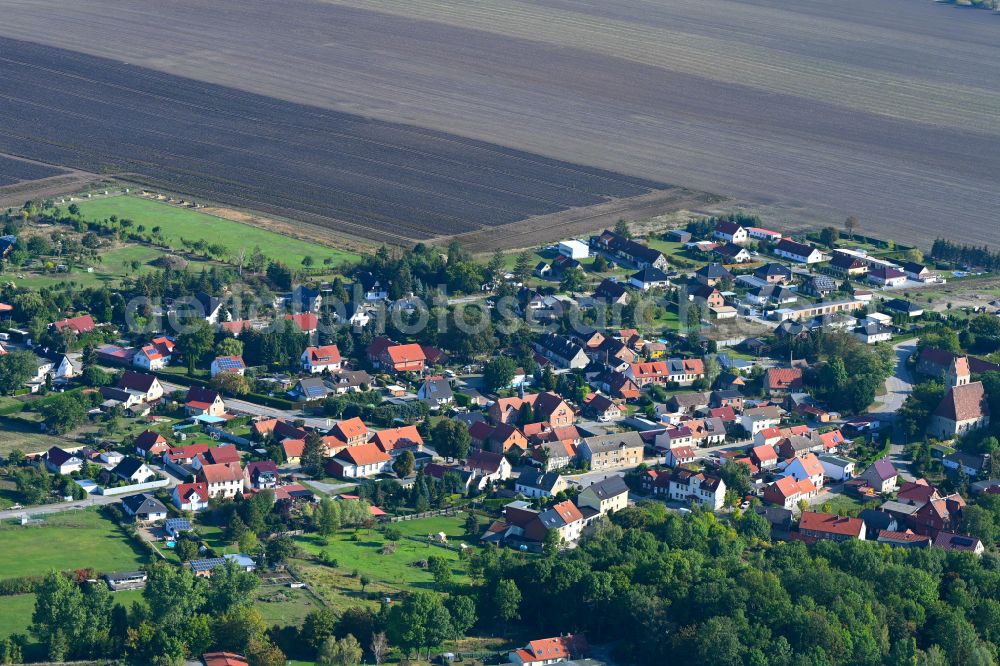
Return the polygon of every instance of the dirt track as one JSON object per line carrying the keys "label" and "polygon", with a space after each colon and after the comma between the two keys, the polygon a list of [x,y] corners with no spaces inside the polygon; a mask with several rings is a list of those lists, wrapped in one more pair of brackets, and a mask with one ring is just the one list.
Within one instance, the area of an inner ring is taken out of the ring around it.
{"label": "dirt track", "polygon": [[0,0],[0,34],[37,40],[281,98],[456,133],[565,160],[739,198],[777,218],[776,224],[839,222],[849,213],[860,215],[864,229],[910,241],[927,241],[944,232],[971,242],[997,243],[1000,205],[1000,41],[996,16],[914,0],[803,0],[793,3],[776,0],[549,0],[386,0],[198,1],[95,0],[59,6],[57,18],[47,0]]}

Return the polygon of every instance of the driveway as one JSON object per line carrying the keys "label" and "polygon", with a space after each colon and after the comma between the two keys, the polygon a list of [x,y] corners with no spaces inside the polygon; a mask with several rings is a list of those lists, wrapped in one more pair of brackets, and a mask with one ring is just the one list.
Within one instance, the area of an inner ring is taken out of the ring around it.
{"label": "driveway", "polygon": [[58,513],[73,509],[79,509],[121,502],[121,496],[112,496],[92,495],[85,499],[68,502],[62,502],[37,506],[27,507],[23,509],[0,511],[0,520],[18,519],[25,514],[33,517]]}

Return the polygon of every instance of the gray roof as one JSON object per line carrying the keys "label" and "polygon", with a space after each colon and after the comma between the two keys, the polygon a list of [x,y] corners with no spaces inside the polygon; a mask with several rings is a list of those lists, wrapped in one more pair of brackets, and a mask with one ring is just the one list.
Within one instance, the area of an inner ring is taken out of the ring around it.
{"label": "gray roof", "polygon": [[899,502],[893,500],[888,500],[879,507],[880,510],[906,515],[914,514],[918,509],[916,506]]}
{"label": "gray roof", "polygon": [[124,478],[130,478],[141,469],[144,464],[143,460],[130,456],[125,458],[112,470],[114,474]]}
{"label": "gray roof", "polygon": [[628,493],[629,490],[622,476],[618,475],[614,475],[588,487],[599,499],[605,499],[619,496],[623,493]]}
{"label": "gray roof", "polygon": [[623,433],[614,433],[586,438],[584,442],[592,453],[597,453],[606,452],[622,448],[643,448],[644,444],[640,435],[638,432],[631,431]]}
{"label": "gray roof", "polygon": [[543,473],[536,471],[529,471],[521,474],[518,478],[516,483],[517,485],[551,492],[561,477],[558,473],[554,472]]}
{"label": "gray roof", "polygon": [[447,379],[429,379],[425,381],[423,386],[425,398],[433,400],[447,399],[453,397],[453,392],[450,384]]}
{"label": "gray roof", "polygon": [[146,493],[142,493],[137,495],[129,496],[123,499],[122,502],[130,514],[134,515],[140,513],[166,513],[167,509],[161,502],[151,495]]}

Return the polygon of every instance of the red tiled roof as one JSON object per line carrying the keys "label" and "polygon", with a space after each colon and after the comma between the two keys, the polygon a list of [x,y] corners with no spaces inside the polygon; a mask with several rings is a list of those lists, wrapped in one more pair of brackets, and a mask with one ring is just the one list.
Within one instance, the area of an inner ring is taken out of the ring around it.
{"label": "red tiled roof", "polygon": [[392,458],[373,443],[365,443],[355,446],[346,448],[337,454],[336,458],[358,466],[362,466],[385,462]]}
{"label": "red tiled roof", "polygon": [[404,344],[387,347],[386,352],[390,359],[394,364],[418,362],[427,360],[423,350],[419,344]]}
{"label": "red tiled roof", "polygon": [[842,517],[837,515],[817,512],[803,512],[800,521],[799,527],[800,531],[805,530],[821,532],[831,534],[858,537],[864,525],[863,521],[858,518]]}
{"label": "red tiled roof", "polygon": [[201,500],[208,501],[209,495],[206,483],[202,482],[195,482],[176,485],[176,490],[182,502],[186,503],[190,501],[193,495],[197,494]]}
{"label": "red tiled roof", "polygon": [[252,322],[248,320],[234,320],[236,321],[220,322],[223,329],[237,337],[244,331],[252,329]]}
{"label": "red tiled roof", "polygon": [[302,332],[309,332],[317,329],[319,321],[317,315],[308,311],[307,313],[294,314],[287,314],[283,317],[287,320],[292,321]]}
{"label": "red tiled roof", "polygon": [[771,390],[790,390],[802,387],[802,370],[798,368],[769,368],[767,371],[767,387]]}
{"label": "red tiled roof", "polygon": [[300,458],[304,452],[305,440],[303,439],[286,439],[281,443],[285,454],[286,458]]}
{"label": "red tiled roof", "polygon": [[201,656],[206,666],[248,666],[248,661],[242,656],[234,653],[226,652],[213,652],[211,653],[205,653]]}
{"label": "red tiled roof", "polygon": [[331,429],[330,433],[339,436],[343,439],[348,440],[368,434],[369,430],[362,420],[358,416],[341,421],[334,425]]}
{"label": "red tiled roof", "polygon": [[308,347],[305,352],[310,363],[318,365],[323,364],[337,363],[341,362],[341,356],[338,346],[334,344],[333,345],[317,346]]}
{"label": "red tiled roof", "polygon": [[223,463],[203,465],[199,473],[206,483],[220,483],[239,480],[243,479],[243,471],[239,463],[233,462]]}
{"label": "red tiled roof", "polygon": [[51,324],[56,330],[61,332],[67,328],[79,334],[86,333],[94,330],[97,326],[90,314],[60,320]]}
{"label": "red tiled roof", "polygon": [[955,421],[961,421],[977,419],[989,414],[989,410],[983,383],[978,381],[951,388],[934,413],[935,416]]}
{"label": "red tiled roof", "polygon": [[423,440],[416,427],[411,425],[388,429],[376,432],[371,441],[383,450],[387,452],[395,448],[402,446],[419,446],[423,444]]}
{"label": "red tiled roof", "polygon": [[773,446],[766,445],[752,447],[751,452],[756,459],[761,462],[772,460],[777,460],[778,456]]}

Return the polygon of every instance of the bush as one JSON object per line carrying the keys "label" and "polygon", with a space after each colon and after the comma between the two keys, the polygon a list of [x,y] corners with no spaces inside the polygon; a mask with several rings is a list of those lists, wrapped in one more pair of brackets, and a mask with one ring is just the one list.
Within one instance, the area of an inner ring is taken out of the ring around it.
{"label": "bush", "polygon": [[36,585],[41,579],[40,577],[30,576],[24,576],[0,580],[0,596],[9,596],[30,593],[34,592]]}

